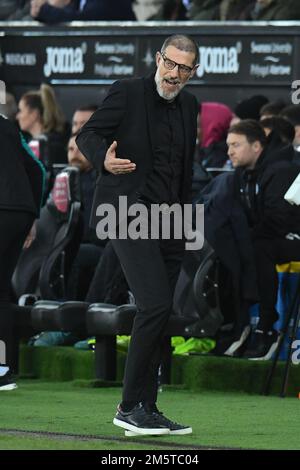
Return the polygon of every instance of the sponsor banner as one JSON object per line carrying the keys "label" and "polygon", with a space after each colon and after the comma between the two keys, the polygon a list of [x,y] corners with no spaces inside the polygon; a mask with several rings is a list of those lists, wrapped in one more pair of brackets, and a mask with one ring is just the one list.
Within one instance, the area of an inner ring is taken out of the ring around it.
{"label": "sponsor banner", "polygon": [[1,44],[1,54],[4,78],[7,83],[16,84],[39,83],[43,81],[49,82],[60,79],[87,80],[95,80],[99,79],[110,80],[134,76],[136,69],[136,46],[137,38],[121,37],[116,39],[106,38],[87,38],[83,40],[79,36],[63,38],[62,37],[24,37],[21,42],[19,37],[6,37]]}
{"label": "sponsor banner", "polygon": [[[11,84],[38,84],[42,81],[50,82],[60,80],[70,80],[86,83],[99,81],[110,82],[120,78],[128,78],[147,74],[155,70],[155,53],[160,48],[165,36],[78,36],[22,36],[4,36],[1,44],[0,63],[2,67],[1,78]],[[191,84],[219,84],[222,79],[222,85],[243,84],[286,84],[290,85],[294,77],[296,55],[295,46],[297,37],[289,36],[252,36],[220,35],[193,36],[199,44],[200,64]]]}

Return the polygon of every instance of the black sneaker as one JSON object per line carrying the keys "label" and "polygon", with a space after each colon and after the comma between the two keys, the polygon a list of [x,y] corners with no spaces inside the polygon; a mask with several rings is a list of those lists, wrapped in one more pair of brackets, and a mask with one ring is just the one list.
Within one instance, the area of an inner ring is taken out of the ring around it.
{"label": "black sneaker", "polygon": [[0,377],[0,391],[9,391],[17,388],[17,387],[16,383],[11,379],[11,376],[9,370],[5,375]]}
{"label": "black sneaker", "polygon": [[[155,404],[154,406],[147,410],[147,406],[145,406],[145,409],[153,415],[155,415],[157,422],[161,423],[162,426],[166,426],[169,430],[169,434],[172,435],[180,435],[191,434],[192,432],[192,427],[179,424],[171,420],[164,416],[162,412],[160,412],[157,408]],[[125,430],[125,436],[129,437],[135,436],[138,434],[129,430]]]}
{"label": "black sneaker", "polygon": [[129,412],[123,412],[119,404],[117,412],[112,424],[133,432],[139,435],[158,435],[169,434],[169,428],[163,423],[159,420],[156,414],[145,410],[144,406],[140,403]]}
{"label": "black sneaker", "polygon": [[256,329],[252,335],[250,344],[248,349],[244,353],[243,357],[253,360],[269,360],[277,349],[279,340],[277,331],[271,330],[266,332]]}
{"label": "black sneaker", "polygon": [[242,353],[238,354],[241,350],[244,345],[246,348],[246,342],[248,339],[250,335],[251,331],[251,326],[247,324],[242,330],[236,337],[235,339],[229,346],[223,354],[227,356],[229,356],[233,357],[241,354]]}

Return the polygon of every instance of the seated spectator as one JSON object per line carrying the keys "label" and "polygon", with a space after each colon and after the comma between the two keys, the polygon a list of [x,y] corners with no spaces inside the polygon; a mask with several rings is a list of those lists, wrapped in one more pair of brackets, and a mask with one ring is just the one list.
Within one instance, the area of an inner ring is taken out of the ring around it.
{"label": "seated spectator", "polygon": [[75,109],[72,119],[72,135],[74,135],[78,133],[80,129],[89,119],[93,113],[97,110],[98,106],[99,105],[93,104],[89,104],[91,105],[82,106]]}
{"label": "seated spectator", "polygon": [[272,102],[264,104],[260,110],[260,120],[262,120],[266,118],[270,118],[276,116],[278,116],[286,105],[282,100]]}
{"label": "seated spectator", "polygon": [[201,106],[199,128],[200,129],[199,134],[199,158],[205,167],[211,166],[212,167],[222,167],[228,158],[227,153],[226,138],[228,129],[233,116],[233,114],[229,107],[224,104],[215,102],[202,102]]}
{"label": "seated spectator", "polygon": [[235,182],[237,190],[237,196],[245,212],[251,232],[255,258],[259,297],[259,322],[244,356],[250,358],[270,359],[278,344],[278,334],[272,327],[278,318],[276,307],[278,284],[276,265],[295,260],[300,260],[300,243],[299,238],[300,216],[300,207],[288,204],[283,197],[299,172],[299,167],[291,161],[291,146],[285,148],[279,143],[275,145],[270,138],[268,143],[262,128],[257,122],[250,120],[245,120],[231,127],[228,132],[228,153],[233,165],[237,170],[235,174]]}
{"label": "seated spectator", "polygon": [[18,107],[17,119],[21,130],[29,134],[32,140],[39,140],[41,147],[46,146],[40,151],[45,154],[40,156],[44,161],[47,167],[51,167],[52,163],[67,163],[66,152],[66,127],[64,118],[56,99],[53,89],[48,85],[42,84],[39,90],[35,91],[30,91],[21,96]]}
{"label": "seated spectator", "polygon": [[163,4],[157,14],[152,16],[149,20],[155,20],[174,21],[187,20],[187,10],[185,6],[181,0],[164,0]]}
{"label": "seated spectator", "polygon": [[189,18],[194,21],[202,21],[219,20],[219,8],[221,0],[192,0],[191,7],[188,14]]}
{"label": "seated spectator", "polygon": [[135,20],[136,19],[132,9],[132,0],[53,0],[31,0],[31,16],[38,21],[48,24],[53,24],[62,22],[79,21],[91,21],[95,20],[110,21],[114,20],[121,21]]}
{"label": "seated spectator", "polygon": [[216,173],[209,173],[207,170],[208,167],[217,167],[221,168],[226,162],[228,158],[227,152],[226,139],[227,132],[233,115],[231,110],[225,105],[221,103],[209,102],[201,102],[198,123],[198,143],[195,154],[193,173],[192,192],[192,200],[198,202],[199,194],[210,181]]}
{"label": "seated spectator", "polygon": [[268,98],[262,95],[255,95],[251,97],[241,101],[235,106],[234,111],[234,117],[231,122],[231,126],[232,125],[239,122],[240,120],[249,119],[260,120],[260,111],[263,106],[268,103]]}
{"label": "seated spectator", "polygon": [[254,4],[249,6],[244,12],[244,16],[239,19],[258,21],[287,20],[295,20],[300,19],[300,9],[299,0],[257,0]]}
{"label": "seated spectator", "polygon": [[254,6],[255,0],[221,0],[219,8],[219,12],[218,19],[222,21],[230,21],[239,20],[243,19],[245,9],[249,10],[248,9],[249,4]]}
{"label": "seated spectator", "polygon": [[282,143],[291,145],[293,143],[295,135],[295,130],[291,123],[282,117],[278,116],[272,116],[274,117],[265,118],[260,121],[260,123],[268,137],[272,131],[276,131],[280,138]]}
{"label": "seated spectator", "polygon": [[[270,348],[277,341],[276,333],[269,333],[276,318],[273,304],[271,308],[265,299],[268,291],[274,296],[273,288],[267,284],[275,277],[270,275],[270,269],[257,277],[256,272],[263,267],[259,265],[259,255],[256,255],[260,242],[272,245],[278,239],[285,241],[285,232],[292,230],[292,225],[299,222],[299,209],[293,209],[283,201],[283,190],[288,187],[299,171],[299,167],[292,162],[294,155],[293,146],[285,144],[274,129],[267,138],[260,124],[252,120],[245,120],[231,127],[228,132],[229,156],[236,171],[232,173],[223,174],[213,179],[202,194],[205,210],[205,238],[214,249],[220,261],[220,296],[222,312],[225,318],[234,321],[234,329],[229,338],[219,338],[216,352],[228,355],[242,355],[250,331],[249,306],[258,300],[257,281],[262,302],[261,313],[262,320],[258,328],[267,334],[258,337],[264,343],[259,353],[254,346],[254,352],[248,351],[249,357],[261,354],[261,357],[267,356]],[[267,349],[269,339],[273,344]],[[290,213],[295,211],[296,215]]]}
{"label": "seated spectator", "polygon": [[294,127],[295,131],[294,146],[297,151],[300,151],[300,105],[291,105],[286,107],[281,111],[280,115],[287,119]]}

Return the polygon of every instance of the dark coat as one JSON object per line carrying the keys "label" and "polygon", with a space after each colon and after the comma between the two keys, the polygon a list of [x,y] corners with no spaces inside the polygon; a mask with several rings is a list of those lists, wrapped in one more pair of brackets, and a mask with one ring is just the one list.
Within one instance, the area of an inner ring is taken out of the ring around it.
{"label": "dark coat", "polygon": [[231,273],[234,290],[240,295],[243,300],[256,301],[258,297],[256,279],[256,274],[254,260],[254,255],[249,228],[246,216],[242,206],[236,196],[235,177],[234,173],[226,173],[218,176],[213,179],[204,190],[201,195],[201,202],[204,203],[204,224],[205,238],[213,248],[221,262]]}
{"label": "dark coat", "polygon": [[41,8],[37,20],[49,24],[74,21],[91,21],[96,20],[109,21],[113,20],[120,21],[128,21],[137,19],[132,9],[132,0],[87,0],[85,5],[82,11],[79,11],[79,1],[74,1],[69,5],[63,8],[56,8],[46,3]]}
{"label": "dark coat", "polygon": [[295,179],[300,171],[299,165],[293,161],[294,157],[294,150],[292,145],[282,145],[276,134],[272,133],[269,138],[270,143],[259,158],[255,167],[252,171],[240,168],[236,172],[236,182],[242,203],[247,215],[249,224],[252,229],[252,238],[257,239],[265,238],[272,239],[285,237],[289,232],[300,233],[300,208],[290,204],[284,200],[284,195]]}
{"label": "dark coat", "polygon": [[0,126],[1,146],[0,155],[1,161],[0,184],[0,209],[30,212],[38,217],[43,196],[43,192],[45,171],[43,165],[34,157],[23,138],[14,124],[0,115]]}
{"label": "dark coat", "polygon": [[[118,208],[118,197],[125,194],[128,198],[128,204],[136,202],[138,190],[144,184],[147,174],[151,172],[155,156],[156,142],[155,124],[157,121],[156,110],[153,98],[153,74],[150,77],[118,81],[113,84],[107,96],[100,107],[83,127],[76,140],[78,146],[81,151],[100,173],[96,186],[93,214],[100,203],[109,203]],[[189,202],[192,179],[192,170],[197,128],[198,105],[194,96],[183,90],[178,97],[178,102],[181,109],[184,127],[185,151],[183,156],[184,166],[180,201],[184,203]],[[106,171],[103,166],[105,155],[103,145],[108,148],[115,139],[117,143],[117,154],[119,158],[128,158],[137,165],[133,172],[122,175],[115,175]],[[91,225],[95,225],[94,219]]]}

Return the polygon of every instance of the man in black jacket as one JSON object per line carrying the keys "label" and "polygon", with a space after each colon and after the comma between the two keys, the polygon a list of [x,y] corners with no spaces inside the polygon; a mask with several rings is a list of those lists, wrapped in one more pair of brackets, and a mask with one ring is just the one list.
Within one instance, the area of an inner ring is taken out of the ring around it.
{"label": "man in black jacket", "polygon": [[294,155],[292,144],[284,147],[276,135],[271,136],[268,143],[262,127],[256,121],[244,120],[229,129],[227,138],[228,154],[236,171],[235,182],[239,198],[244,208],[250,226],[255,256],[260,305],[259,316],[259,322],[255,331],[249,348],[244,355],[249,358],[269,359],[277,346],[277,333],[272,327],[278,318],[278,314],[275,307],[277,298],[278,282],[276,265],[294,260],[300,260],[300,211],[299,207],[291,205],[284,200],[284,195],[298,174],[299,166],[292,162]]}
{"label": "man in black jacket", "polygon": [[12,360],[12,337],[14,308],[11,302],[10,294],[11,288],[11,279],[24,243],[24,247],[29,247],[34,237],[34,229],[31,229],[34,219],[38,217],[43,196],[43,192],[45,171],[42,165],[33,155],[22,136],[18,131],[15,125],[1,115],[0,120],[1,152],[0,195],[0,390],[10,390],[17,387],[9,378],[9,370]]}
{"label": "man in black jacket", "polygon": [[[196,139],[198,106],[195,97],[182,90],[189,79],[194,75],[198,60],[198,47],[191,38],[181,35],[168,37],[156,57],[157,73],[146,78],[119,81],[114,83],[102,105],[81,130],[77,139],[78,147],[102,174],[96,186],[94,213],[100,204],[109,203],[119,212],[119,196],[127,196],[128,206],[138,202],[146,206],[149,215],[152,204],[183,204],[188,202],[191,183],[193,156]],[[148,238],[126,239],[118,237],[112,240],[113,247],[119,258],[131,291],[135,297],[138,309],[133,327],[124,380],[123,399],[114,421],[116,425],[139,434],[186,434],[192,432],[191,427],[178,425],[164,417],[156,408],[158,377],[164,330],[171,312],[173,295],[184,252],[184,240],[173,237],[169,240]],[[105,159],[101,158],[101,147],[104,141],[107,147]]]}
{"label": "man in black jacket", "polygon": [[132,7],[132,0],[56,0],[51,2],[51,4],[46,0],[31,0],[31,13],[32,17],[39,21],[47,24],[51,24],[63,22],[78,21],[113,21],[131,21],[136,19]]}

